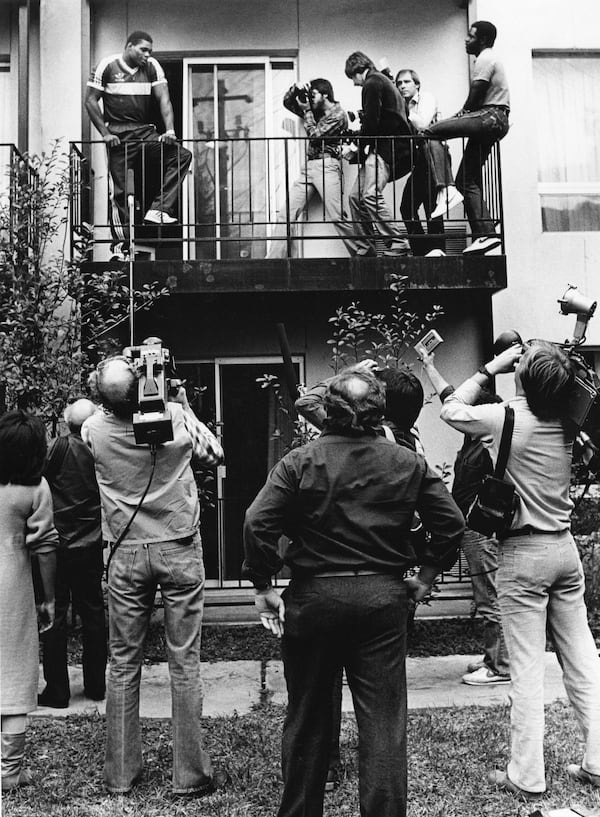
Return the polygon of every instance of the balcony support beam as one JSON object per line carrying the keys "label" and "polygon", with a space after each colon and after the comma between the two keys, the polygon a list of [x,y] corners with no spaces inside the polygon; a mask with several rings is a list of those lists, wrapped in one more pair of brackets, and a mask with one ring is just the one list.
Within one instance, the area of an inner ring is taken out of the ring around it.
{"label": "balcony support beam", "polygon": [[[451,256],[436,258],[411,257],[402,259],[390,258],[357,258],[260,260],[262,259],[136,262],[134,266],[134,279],[136,288],[155,281],[170,288],[173,294],[257,292],[287,292],[358,291],[381,290],[388,288],[392,274],[407,276],[406,289],[447,290],[466,289],[485,290],[491,293],[506,288],[506,257],[502,255],[489,256]],[[86,269],[101,271],[106,270],[106,263],[94,262],[86,265]]]}

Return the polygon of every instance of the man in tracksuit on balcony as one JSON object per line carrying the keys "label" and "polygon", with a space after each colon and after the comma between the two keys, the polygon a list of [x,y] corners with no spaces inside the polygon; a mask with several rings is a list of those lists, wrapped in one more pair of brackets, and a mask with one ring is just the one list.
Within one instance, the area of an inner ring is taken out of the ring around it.
{"label": "man in tracksuit on balcony", "polygon": [[[312,198],[318,193],[322,202],[322,213],[319,220],[332,221],[349,252],[354,255],[353,226],[346,218],[343,208],[343,181],[342,177],[340,137],[348,130],[348,116],[335,99],[331,82],[322,78],[313,79],[307,86],[295,84],[285,94],[283,103],[286,108],[303,119],[306,132],[310,139],[303,144],[306,159],[300,175],[291,186],[288,200],[285,204],[280,222],[287,221],[290,225],[296,222],[307,209]],[[267,258],[284,258],[287,254],[286,233],[281,223],[274,228]]]}
{"label": "man in tracksuit on balcony", "polygon": [[[192,159],[192,153],[177,143],[174,127],[174,116],[167,83],[162,67],[152,56],[152,37],[145,32],[137,30],[128,36],[123,53],[101,59],[87,83],[86,108],[91,120],[107,146],[109,170],[112,184],[110,216],[113,254],[118,255],[126,252],[129,239],[127,199],[127,170],[134,168],[138,176],[140,159],[142,174],[148,165],[160,171],[161,183],[144,216],[144,222],[166,226],[175,223],[181,185]],[[158,101],[165,132],[159,135],[151,119],[151,97]]]}

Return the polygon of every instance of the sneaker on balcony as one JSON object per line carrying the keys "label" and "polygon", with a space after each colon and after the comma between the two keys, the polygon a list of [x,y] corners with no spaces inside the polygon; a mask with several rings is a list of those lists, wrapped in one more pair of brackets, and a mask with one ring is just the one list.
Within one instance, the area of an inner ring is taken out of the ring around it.
{"label": "sneaker on balcony", "polygon": [[439,249],[433,249],[430,251],[426,253],[424,257],[444,257],[447,255],[446,254],[443,250],[438,248]]}
{"label": "sneaker on balcony", "polygon": [[434,219],[444,215],[448,215],[450,210],[461,203],[464,200],[462,195],[455,186],[451,185],[439,191],[436,201],[436,206],[431,214],[430,219]]}
{"label": "sneaker on balcony", "polygon": [[166,224],[173,224],[177,222],[177,219],[166,212],[155,209],[149,209],[144,216],[144,221],[161,225]]}
{"label": "sneaker on balcony", "polygon": [[501,245],[501,239],[497,236],[481,236],[481,237],[474,239],[471,245],[467,247],[463,250],[463,254],[469,254],[480,255],[485,254],[489,251]]}
{"label": "sneaker on balcony", "polygon": [[129,255],[128,246],[123,243],[117,243],[112,246],[111,250],[111,254],[110,263],[120,264],[129,262]]}
{"label": "sneaker on balcony", "polygon": [[377,252],[377,257],[406,257],[413,255],[407,240],[392,242],[391,246],[385,248]]}
{"label": "sneaker on balcony", "polygon": [[508,684],[511,680],[509,675],[501,675],[484,666],[472,672],[470,672],[462,676],[462,682],[469,685],[480,685],[482,686],[496,684]]}

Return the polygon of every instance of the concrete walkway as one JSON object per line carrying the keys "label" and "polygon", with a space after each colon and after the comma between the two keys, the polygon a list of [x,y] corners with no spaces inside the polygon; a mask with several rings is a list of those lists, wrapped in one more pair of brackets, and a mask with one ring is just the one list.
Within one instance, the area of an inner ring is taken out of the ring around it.
{"label": "concrete walkway", "polygon": [[[286,691],[281,660],[268,662],[263,686],[261,680],[261,663],[257,661],[202,663],[204,691],[203,716],[214,717],[248,713],[253,706],[265,700],[281,705],[286,705]],[[497,705],[508,704],[510,685],[473,686],[462,684],[460,680],[468,663],[480,656],[448,656],[440,657],[407,659],[408,703],[409,709]],[[140,708],[140,716],[148,718],[169,718],[171,714],[171,701],[168,668],[166,663],[143,666]],[[69,667],[72,696],[68,709],[55,709],[40,707],[32,716],[67,716],[105,713],[105,702],[96,703],[83,698],[83,683],[81,666]],[[555,654],[546,652],[545,657],[545,703],[567,698]],[[343,711],[353,711],[349,688],[343,685]],[[40,691],[44,686],[40,667]]]}

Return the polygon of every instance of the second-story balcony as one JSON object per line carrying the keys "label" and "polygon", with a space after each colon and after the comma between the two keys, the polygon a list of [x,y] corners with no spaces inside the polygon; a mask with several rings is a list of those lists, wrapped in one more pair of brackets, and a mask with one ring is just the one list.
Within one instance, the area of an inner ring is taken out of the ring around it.
{"label": "second-story balcony", "polygon": [[[161,181],[165,173],[167,148],[129,141],[120,146],[122,177],[115,186],[108,169],[106,145],[98,141],[71,144],[71,238],[74,243],[85,231],[85,224],[93,224],[93,245],[90,262],[104,265],[113,254],[115,201],[110,192],[116,190],[121,222],[132,220],[132,246],[138,284],[156,279],[181,292],[382,288],[392,271],[408,276],[408,288],[485,288],[494,291],[506,286],[500,157],[498,145],[494,144],[482,172],[482,191],[500,245],[488,255],[462,254],[473,238],[463,203],[445,212],[441,218],[429,220],[421,199],[435,196],[435,188],[424,192],[411,182],[409,172],[386,186],[383,196],[388,209],[379,222],[394,229],[400,237],[410,239],[412,257],[390,255],[390,241],[348,205],[352,188],[360,202],[361,194],[356,160],[331,158],[342,152],[357,157],[350,140],[335,143],[305,138],[250,138],[242,134],[234,137],[178,141],[173,148],[176,168],[186,163],[184,149],[192,153],[192,163],[178,185],[174,205],[164,203]],[[422,162],[427,142],[423,137],[385,137],[394,155],[402,156],[405,171]],[[177,221],[171,224],[152,224],[143,220],[149,207],[167,210]],[[366,232],[370,235],[370,252],[364,256],[353,253],[353,240]],[[460,140],[453,140],[454,164],[458,168],[461,152]],[[308,160],[312,182],[302,172]],[[354,137],[353,144],[360,150],[360,140]]]}

